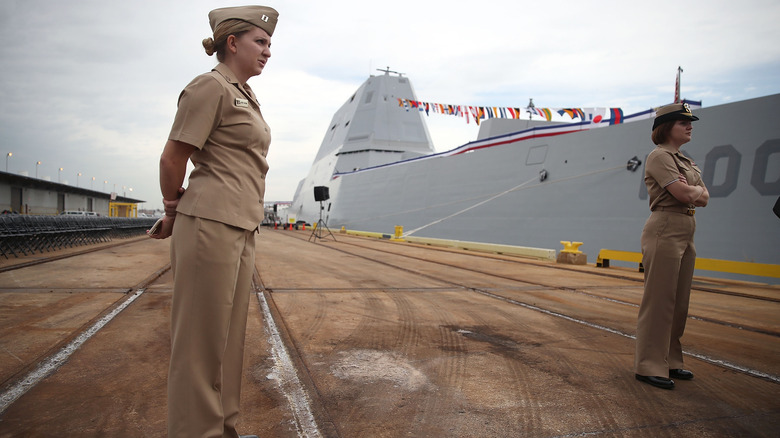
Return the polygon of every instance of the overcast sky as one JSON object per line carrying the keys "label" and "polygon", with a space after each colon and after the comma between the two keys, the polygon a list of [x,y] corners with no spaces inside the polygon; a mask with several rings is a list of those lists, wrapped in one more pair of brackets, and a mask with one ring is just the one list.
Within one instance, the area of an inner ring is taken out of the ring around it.
{"label": "overcast sky", "polygon": [[[387,66],[408,76],[420,101],[465,105],[525,107],[531,97],[537,107],[620,107],[628,114],[672,102],[677,66],[683,66],[682,96],[711,106],[780,92],[780,3],[776,0],[624,1],[450,1],[400,0],[377,2],[362,0],[303,1],[276,0],[267,2],[281,13],[272,42],[272,57],[261,76],[250,79],[272,133],[266,201],[291,201],[298,183],[308,172],[333,114],[370,75]],[[246,4],[242,2],[203,0],[172,1],[160,0],[1,0],[0,9],[0,151],[6,159],[8,171],[123,195],[147,201],[141,208],[161,208],[158,180],[158,158],[171,127],[179,91],[195,76],[211,69],[217,60],[204,54],[200,41],[210,35],[207,14],[213,8]],[[456,117],[433,114],[426,119],[437,151],[445,151],[476,139],[478,127]]]}

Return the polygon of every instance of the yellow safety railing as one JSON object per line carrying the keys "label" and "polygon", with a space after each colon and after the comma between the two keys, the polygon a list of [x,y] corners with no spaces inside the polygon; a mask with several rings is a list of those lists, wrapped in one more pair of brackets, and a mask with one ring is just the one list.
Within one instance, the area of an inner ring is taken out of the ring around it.
{"label": "yellow safety railing", "polygon": [[[767,277],[780,278],[780,265],[746,262],[701,258],[697,258],[695,264],[695,269]],[[642,259],[642,253],[625,251],[602,249],[599,253],[596,264],[597,267],[609,267],[609,260],[616,260],[639,263],[639,272],[643,272]]]}
{"label": "yellow safety railing", "polygon": [[384,233],[348,230],[343,225],[339,233],[350,235],[382,239],[388,239],[392,241],[429,245],[495,253],[500,254],[513,255],[541,259],[556,260],[556,251],[553,249],[549,249],[526,247],[498,244],[474,242],[410,236],[403,236],[403,226],[396,226],[392,235]]}

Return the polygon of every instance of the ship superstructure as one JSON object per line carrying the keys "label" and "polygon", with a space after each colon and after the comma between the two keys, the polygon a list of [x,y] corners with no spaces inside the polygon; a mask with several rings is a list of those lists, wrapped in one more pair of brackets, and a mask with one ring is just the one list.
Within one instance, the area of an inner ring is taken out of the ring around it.
{"label": "ship superstructure", "polygon": [[304,220],[317,222],[320,207],[314,200],[314,186],[328,186],[331,196],[338,192],[338,181],[332,179],[333,175],[429,155],[435,153],[426,124],[418,111],[399,111],[396,102],[399,97],[406,98],[414,95],[411,82],[401,74],[391,71],[387,68],[383,74],[369,77],[333,116],[308,176],[298,184],[292,206],[288,209],[288,213]]}

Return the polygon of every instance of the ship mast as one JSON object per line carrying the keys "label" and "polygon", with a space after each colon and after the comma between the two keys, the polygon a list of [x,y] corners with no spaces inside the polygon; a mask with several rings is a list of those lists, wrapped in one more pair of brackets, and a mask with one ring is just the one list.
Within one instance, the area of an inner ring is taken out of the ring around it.
{"label": "ship mast", "polygon": [[404,73],[399,72],[390,70],[390,67],[388,66],[387,65],[386,69],[375,69],[378,71],[383,72],[386,74],[384,75],[389,75],[389,73],[393,73],[399,75],[397,76],[402,77]]}
{"label": "ship mast", "polygon": [[680,84],[681,74],[683,70],[680,65],[678,67],[677,76],[676,80],[675,89],[674,103],[679,103],[681,102],[680,89]]}

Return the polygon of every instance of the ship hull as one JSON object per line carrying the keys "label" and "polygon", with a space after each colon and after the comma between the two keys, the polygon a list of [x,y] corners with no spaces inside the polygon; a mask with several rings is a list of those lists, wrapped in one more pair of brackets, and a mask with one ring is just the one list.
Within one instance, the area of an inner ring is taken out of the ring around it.
{"label": "ship hull", "polygon": [[[567,134],[513,141],[504,136],[475,142],[471,152],[448,154],[332,176],[321,184],[330,186],[328,227],[391,233],[399,225],[415,236],[559,249],[561,240],[584,242],[580,248],[593,259],[601,248],[640,252],[640,234],[650,211],[643,179],[645,157],[654,147],[650,139],[652,120],[648,119]],[[762,98],[701,109],[695,113],[702,119],[694,124],[693,140],[682,148],[702,169],[712,196],[708,207],[696,209],[696,246],[699,257],[775,264],[780,264],[780,219],[771,211],[780,194],[780,124],[773,121],[773,113],[780,105],[780,94]],[[634,171],[627,169],[627,162],[635,156],[643,163]]]}

